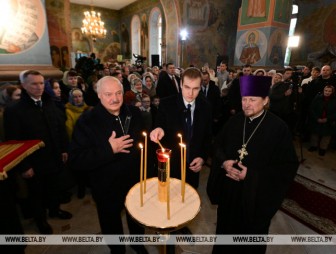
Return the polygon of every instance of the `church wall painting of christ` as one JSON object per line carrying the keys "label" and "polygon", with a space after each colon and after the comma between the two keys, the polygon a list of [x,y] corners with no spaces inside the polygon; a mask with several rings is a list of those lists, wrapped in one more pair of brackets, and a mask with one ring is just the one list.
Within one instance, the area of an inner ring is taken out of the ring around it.
{"label": "church wall painting of christ", "polygon": [[263,32],[261,29],[249,29],[251,30],[237,32],[237,36],[238,40],[237,41],[235,51],[235,56],[234,65],[242,65],[247,64],[259,66],[260,65],[264,65],[265,59],[264,59],[266,55],[268,42],[267,41],[267,37],[264,30]]}

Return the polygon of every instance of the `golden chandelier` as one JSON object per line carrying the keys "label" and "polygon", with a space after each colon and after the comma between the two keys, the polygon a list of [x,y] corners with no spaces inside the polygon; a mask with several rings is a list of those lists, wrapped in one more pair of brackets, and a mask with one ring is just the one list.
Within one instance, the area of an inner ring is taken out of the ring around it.
{"label": "golden chandelier", "polygon": [[91,2],[91,11],[85,11],[84,14],[83,25],[81,29],[82,33],[88,36],[91,36],[94,42],[95,42],[97,38],[104,38],[106,35],[106,30],[104,26],[104,22],[101,20],[101,16],[100,12],[95,12],[93,9],[92,4],[92,0]]}

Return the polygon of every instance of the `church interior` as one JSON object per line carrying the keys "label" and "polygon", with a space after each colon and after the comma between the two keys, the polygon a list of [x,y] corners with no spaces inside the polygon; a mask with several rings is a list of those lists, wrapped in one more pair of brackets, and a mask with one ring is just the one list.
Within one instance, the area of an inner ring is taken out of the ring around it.
{"label": "church interior", "polygon": [[[29,1],[13,0],[0,1],[0,8],[4,11],[0,18],[0,86],[10,83],[15,84],[19,79],[19,75],[23,70],[33,69],[38,71],[48,78],[62,79],[64,72],[76,67],[80,59],[92,57],[92,52],[102,66],[102,70],[112,64],[123,66],[136,64],[138,60],[144,67],[161,66],[165,63],[174,63],[179,70],[192,66],[200,68],[207,66],[215,70],[223,60],[230,69],[238,70],[247,64],[251,65],[253,71],[260,69],[282,72],[289,66],[299,72],[306,66],[321,68],[328,64],[334,73],[336,69],[336,2],[332,0],[244,0],[234,1],[212,0],[122,0],[118,1],[98,0],[33,0]],[[327,214],[334,214],[331,219],[295,204],[289,198],[272,220],[269,234],[298,235],[336,235],[336,206],[328,207]],[[336,205],[336,149],[330,147],[324,157],[316,152],[308,151],[310,144],[297,135],[293,139],[300,163],[298,174],[314,190],[319,187],[327,189],[327,195]],[[79,198],[74,194],[69,202],[61,206],[73,214],[73,218],[69,220],[49,219],[55,234],[100,234],[100,229],[95,204],[88,189],[84,198]],[[198,190],[201,200],[201,209],[198,215],[188,226],[194,234],[215,234],[216,224],[216,205],[212,205],[207,196],[206,187],[211,159],[203,166]],[[110,253],[108,247],[101,245],[34,245],[26,247],[25,254],[77,253],[82,254],[90,253],[105,254]],[[336,246],[335,245],[269,245],[266,254],[323,254],[335,253]],[[212,245],[176,245],[174,253],[189,253],[202,254],[211,253]],[[88,32],[89,27],[82,24],[86,14],[92,16],[94,10],[101,22],[95,32]],[[38,234],[38,230],[31,219],[21,219],[25,234]],[[161,253],[160,247],[147,245],[148,253]],[[123,217],[125,232],[127,231],[125,211]],[[128,245],[125,253],[135,253]],[[85,74],[86,66],[81,66],[81,72]],[[309,198],[310,192],[303,192]]]}

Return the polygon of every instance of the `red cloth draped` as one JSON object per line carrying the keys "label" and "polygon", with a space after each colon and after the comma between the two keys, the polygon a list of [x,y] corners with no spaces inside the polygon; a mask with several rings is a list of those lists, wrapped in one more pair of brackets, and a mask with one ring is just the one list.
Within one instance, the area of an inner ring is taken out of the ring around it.
{"label": "red cloth draped", "polygon": [[0,180],[4,180],[7,176],[6,172],[10,170],[23,160],[25,158],[40,148],[44,146],[44,145],[43,141],[39,140],[22,140],[20,141],[13,140],[9,141],[0,143]]}

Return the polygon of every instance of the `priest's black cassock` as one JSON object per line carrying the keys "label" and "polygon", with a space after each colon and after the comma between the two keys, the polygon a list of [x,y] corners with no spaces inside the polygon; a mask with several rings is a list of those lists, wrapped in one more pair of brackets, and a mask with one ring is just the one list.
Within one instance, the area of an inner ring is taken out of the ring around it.
{"label": "priest's black cassock", "polygon": [[[269,225],[271,220],[281,205],[287,191],[296,174],[299,164],[297,156],[293,146],[291,134],[286,125],[282,120],[270,112],[265,111],[262,115],[252,120],[246,117],[245,143],[249,138],[261,120],[262,121],[260,125],[252,136],[247,145],[247,149],[248,155],[243,159],[242,164],[247,167],[247,173],[245,179],[241,181],[236,181],[226,176],[225,170],[221,167],[224,161],[229,160],[235,160],[239,159],[239,155],[238,150],[242,149],[245,117],[243,112],[242,112],[231,118],[223,128],[216,140],[215,153],[213,160],[211,172],[209,177],[207,189],[209,197],[213,203],[218,203],[216,234],[268,234]],[[240,253],[264,253],[266,249],[266,245],[258,246],[244,245],[238,246],[223,246],[215,245],[213,253]],[[252,248],[256,250],[251,252]]]}

